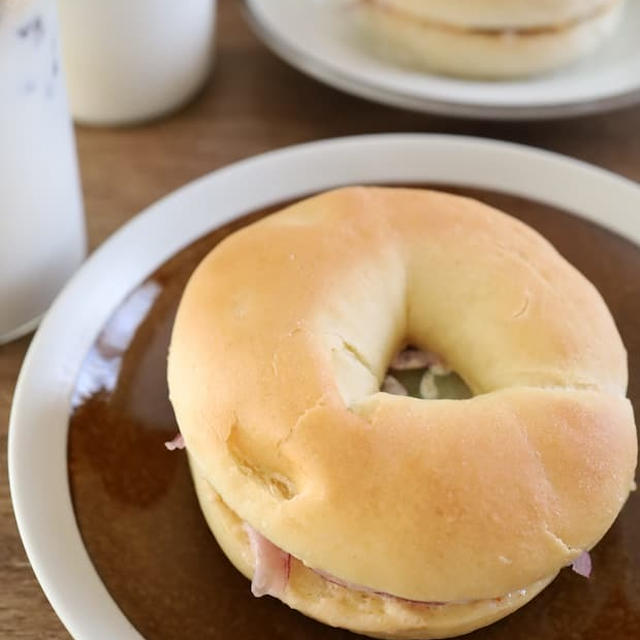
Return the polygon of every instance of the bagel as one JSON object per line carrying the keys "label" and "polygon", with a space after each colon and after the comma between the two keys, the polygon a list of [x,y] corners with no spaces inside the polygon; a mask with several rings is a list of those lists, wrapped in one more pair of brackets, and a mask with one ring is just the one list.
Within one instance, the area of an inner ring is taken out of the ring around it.
{"label": "bagel", "polygon": [[[198,266],[184,290],[173,328],[168,363],[170,397],[186,447],[202,512],[222,549],[239,571],[253,580],[254,594],[268,593],[315,619],[372,636],[396,638],[449,637],[489,624],[528,602],[562,570],[595,545],[613,523],[633,485],[637,448],[633,411],[625,396],[627,380],[626,352],[612,318],[597,290],[538,233],[506,214],[471,199],[420,189],[348,187],[311,197],[236,232],[219,244]],[[464,380],[474,396],[463,400],[426,400],[379,391],[390,361],[406,344],[435,353]]]}
{"label": "bagel", "polygon": [[360,28],[369,44],[380,56],[409,67],[457,76],[492,79],[519,77],[545,73],[569,64],[591,53],[613,33],[620,20],[624,0],[481,0],[357,0],[357,15]]}

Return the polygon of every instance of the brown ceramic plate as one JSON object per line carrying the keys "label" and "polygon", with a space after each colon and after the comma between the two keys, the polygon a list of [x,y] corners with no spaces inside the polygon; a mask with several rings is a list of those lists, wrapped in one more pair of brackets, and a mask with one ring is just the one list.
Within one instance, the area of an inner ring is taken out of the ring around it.
{"label": "brown ceramic plate", "polygon": [[[176,638],[309,639],[350,638],[353,634],[316,623],[271,598],[253,599],[247,580],[234,569],[217,546],[200,513],[183,451],[168,452],[162,444],[178,431],[167,395],[165,368],[170,331],[181,292],[194,267],[224,236],[279,207],[272,206],[250,213],[203,236],[175,254],[113,305],[81,365],[74,373],[71,416],[68,420],[68,480],[77,524],[88,555],[108,593],[135,629],[147,640]],[[593,552],[594,572],[588,581],[566,569],[539,597],[511,616],[470,636],[479,640],[640,638],[640,505],[633,495],[612,528]],[[640,400],[640,247],[621,236],[571,214],[533,200],[486,190],[452,187],[431,181],[429,185],[470,195],[508,211],[541,232],[598,287],[612,311],[629,352],[630,381],[629,394],[635,406]],[[80,603],[60,598],[61,576],[45,571],[26,521],[26,499],[18,484],[25,482],[15,470],[21,454],[11,451],[12,487],[21,531],[35,570],[61,618],[78,638],[121,637],[104,622],[97,628],[100,609],[90,602],[80,623]],[[11,424],[13,440],[18,421],[28,419],[18,406]],[[27,391],[19,387],[18,404]],[[58,532],[53,514],[52,535]],[[86,618],[97,610],[95,621]]]}
{"label": "brown ceramic plate", "polygon": [[[126,348],[113,343],[113,327],[129,322],[130,305],[126,302],[117,309],[83,365],[82,377],[109,369],[109,360],[122,359],[111,390],[99,390],[82,399],[71,416],[69,436],[69,471],[74,506],[83,539],[100,576],[127,617],[150,640],[176,638],[347,638],[350,634],[315,623],[272,599],[254,600],[247,581],[232,567],[213,539],[198,509],[184,452],[169,453],[162,444],[178,431],[168,398],[165,370],[168,342],[176,308],[186,280],[200,260],[226,235],[269,212],[273,208],[246,216],[203,237],[160,267],[137,291],[159,288],[157,296]],[[532,603],[498,624],[474,634],[478,639],[553,638],[640,638],[640,503],[632,498],[616,523],[593,553],[595,572],[588,582],[567,570]],[[632,244],[592,224],[531,201],[482,191],[455,189],[510,212],[541,232],[598,287],[612,310],[630,352],[630,395],[635,404],[640,398],[640,251]]]}

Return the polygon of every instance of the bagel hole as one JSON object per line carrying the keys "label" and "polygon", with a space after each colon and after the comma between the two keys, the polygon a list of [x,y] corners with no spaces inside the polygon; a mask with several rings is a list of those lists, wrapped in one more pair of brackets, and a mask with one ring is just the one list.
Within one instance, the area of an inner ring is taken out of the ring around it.
{"label": "bagel hole", "polygon": [[458,373],[450,369],[445,363],[443,359],[433,352],[409,345],[399,351],[390,363],[385,377],[381,386],[381,390],[396,395],[404,395],[426,400],[435,399],[467,399],[473,396],[471,390]]}

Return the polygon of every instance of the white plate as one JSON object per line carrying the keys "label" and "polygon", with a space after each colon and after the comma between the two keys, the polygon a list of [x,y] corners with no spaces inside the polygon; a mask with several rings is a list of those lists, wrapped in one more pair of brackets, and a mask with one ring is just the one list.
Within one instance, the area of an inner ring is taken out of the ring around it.
{"label": "white plate", "polygon": [[573,212],[607,227],[640,244],[640,188],[635,183],[589,165],[555,154],[504,142],[451,136],[410,134],[364,136],[316,142],[268,153],[211,173],[155,203],[112,236],[90,258],[58,297],[34,337],[18,380],[11,415],[9,435],[9,474],[14,509],[25,549],[45,593],[64,624],[77,640],[132,640],[141,637],[122,614],[98,576],[83,545],[74,516],[68,482],[67,461],[67,436],[71,394],[77,374],[91,344],[119,302],[142,280],[176,252],[200,236],[242,214],[305,194],[345,183],[441,183],[500,191],[533,199]]}
{"label": "white plate", "polygon": [[348,16],[353,0],[245,0],[248,15],[256,31],[272,50],[295,67],[319,80],[350,93],[376,101],[410,109],[452,116],[511,119],[562,117],[608,110],[640,101],[640,1],[632,0],[627,1],[620,31],[595,54],[577,64],[553,74],[525,80],[493,82],[469,81],[409,71],[377,59],[366,52],[353,36],[353,28]]}

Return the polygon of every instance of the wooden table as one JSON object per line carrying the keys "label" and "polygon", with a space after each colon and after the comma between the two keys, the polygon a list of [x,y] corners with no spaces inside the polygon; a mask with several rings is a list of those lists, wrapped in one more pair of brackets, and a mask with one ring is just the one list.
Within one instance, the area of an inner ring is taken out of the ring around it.
{"label": "wooden table", "polygon": [[[221,0],[218,30],[219,39],[215,72],[202,94],[189,107],[166,119],[136,128],[110,129],[76,128],[90,245],[92,249],[146,205],[188,181],[223,165],[273,148],[316,139],[362,133],[399,131],[420,132],[444,132],[511,140],[561,152],[607,168],[640,182],[640,106],[604,115],[552,122],[520,123],[459,120],[407,113],[347,96],[303,76],[272,55],[249,31],[237,2]],[[13,517],[5,471],[0,489],[0,638],[53,639],[69,637],[40,590],[23,551]],[[27,337],[0,348],[0,467],[6,469],[7,424],[15,379],[31,338]]]}

